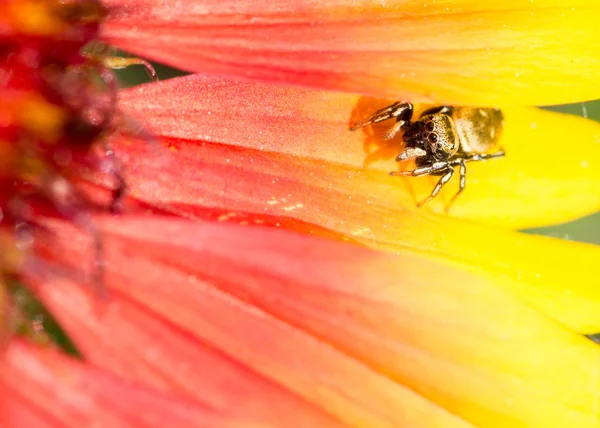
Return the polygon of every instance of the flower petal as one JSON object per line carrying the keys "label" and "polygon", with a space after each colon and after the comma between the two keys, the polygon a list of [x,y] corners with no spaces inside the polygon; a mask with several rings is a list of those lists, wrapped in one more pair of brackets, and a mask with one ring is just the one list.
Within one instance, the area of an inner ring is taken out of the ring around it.
{"label": "flower petal", "polygon": [[[130,377],[158,378],[164,383],[194,383],[194,371],[206,367],[208,380],[230,375],[240,379],[231,388],[257,381],[254,372],[334,414],[349,426],[462,426],[459,420],[432,406],[429,400],[480,427],[533,426],[564,427],[598,427],[599,384],[594,375],[600,355],[599,347],[533,311],[490,281],[443,266],[427,257],[378,253],[356,246],[256,227],[248,228],[164,218],[124,217],[103,222],[107,247],[107,283],[112,294],[103,318],[94,318],[84,292],[63,280],[51,287],[39,287],[41,293],[93,360],[104,361],[109,353],[124,364],[121,370],[132,370]],[[86,242],[73,228],[58,225],[60,241],[49,245],[54,256],[73,266],[80,265]],[[205,384],[199,374],[199,387],[187,392],[195,395]],[[251,371],[232,370],[232,361]],[[192,356],[212,355],[210,363]],[[146,314],[141,318],[131,318],[132,311]],[[171,355],[181,359],[179,364],[170,364]],[[297,414],[288,412],[291,422]]]}
{"label": "flower petal", "polygon": [[[433,427],[470,428],[469,424],[409,389],[392,381],[319,340],[254,308],[250,302],[239,301],[206,284],[201,277],[161,263],[141,250],[146,244],[123,238],[109,230],[104,234],[107,247],[106,259],[109,300],[101,303],[80,284],[61,279],[37,287],[40,295],[58,317],[87,359],[132,381],[144,381],[159,389],[187,396],[233,417],[274,427]],[[52,242],[54,257],[75,266],[80,264],[87,245],[80,233],[63,226],[57,229],[62,242]],[[193,223],[170,218],[162,218],[151,223],[151,233],[160,233],[161,225],[176,224],[191,228],[196,239],[202,228]],[[138,219],[123,218],[123,226],[135,226]],[[183,315],[191,324],[182,325],[173,311]],[[265,244],[281,235],[272,234],[264,239]],[[229,268],[217,265],[204,264],[209,269]],[[153,307],[159,300],[165,303],[159,308]],[[222,227],[216,226],[216,239]],[[181,299],[191,299],[183,306]],[[237,347],[241,355],[228,346]],[[228,243],[214,241],[219,246]]]}
{"label": "flower petal", "polygon": [[[415,208],[415,199],[404,186],[380,170],[368,170],[354,166],[361,155],[354,149],[361,144],[359,136],[345,137],[342,123],[295,126],[287,117],[295,117],[296,109],[282,119],[275,113],[251,118],[265,126],[254,126],[239,114],[232,114],[241,121],[234,126],[221,115],[213,122],[209,119],[221,109],[195,110],[190,102],[190,114],[179,108],[172,111],[190,120],[196,130],[181,122],[183,133],[194,134],[194,141],[169,139],[172,151],[127,139],[114,141],[115,150],[127,166],[127,183],[132,195],[148,204],[178,215],[204,217],[244,224],[266,222],[275,227],[289,226],[299,222],[304,232],[311,232],[311,224],[373,247],[396,251],[426,253],[466,269],[475,270],[515,292],[524,299],[579,332],[594,333],[600,330],[600,289],[589,279],[600,275],[600,247],[495,230]],[[502,171],[501,185],[512,184],[503,189],[505,195],[518,192],[519,183],[524,183],[530,158],[520,156],[512,160],[524,168]],[[540,186],[540,192],[562,177],[555,169],[545,171],[552,180],[534,177],[541,171],[535,166],[530,187]],[[589,150],[591,171],[587,179],[597,183],[597,143],[582,142],[580,146]],[[159,130],[153,119],[168,129],[178,126],[168,117],[149,113],[144,124]],[[503,170],[505,163],[499,161],[480,166],[468,183],[483,182],[488,167]],[[566,204],[558,191],[553,203],[533,199],[548,212]],[[248,99],[246,103],[261,103],[265,111],[277,112],[279,107],[266,97]],[[540,112],[538,130],[550,120],[559,120],[564,116]],[[257,149],[197,140],[204,134],[212,139],[247,145]],[[576,154],[564,163],[576,176]],[[598,125],[579,119],[581,130],[589,126],[597,133]],[[301,153],[302,157],[259,149],[261,144],[265,149]],[[547,164],[556,163],[548,151],[543,151]],[[521,142],[507,142],[506,150],[510,152]],[[582,194],[570,203],[595,197]],[[144,103],[159,102],[159,98],[149,96]],[[254,138],[242,137],[238,126]],[[429,187],[421,187],[424,195],[433,187],[429,181]],[[341,147],[346,140],[348,149],[345,155]],[[493,177],[488,177],[490,189],[494,188]],[[456,210],[468,202],[459,200]],[[168,98],[177,106],[176,95]],[[322,130],[313,134],[312,125]],[[469,199],[470,186],[463,196]],[[213,85],[213,90],[219,94],[218,85]],[[331,162],[339,154],[340,162]],[[292,106],[291,98],[283,105]],[[288,136],[293,144],[285,144]],[[514,213],[520,208],[513,204]],[[554,132],[563,132],[560,126]],[[491,203],[484,199],[481,204]]]}
{"label": "flower petal", "polygon": [[556,104],[600,98],[600,51],[598,21],[600,6],[596,0],[574,0],[567,3],[557,0],[482,2],[468,0],[423,3],[414,1],[394,0],[382,4],[370,1],[338,0],[331,2],[302,1],[298,2],[253,0],[244,2],[215,0],[201,1],[111,0],[106,2],[112,13],[102,28],[104,39],[128,51],[190,71],[238,77],[253,80],[344,91],[366,95],[456,105],[539,105]]}
{"label": "flower petal", "polygon": [[218,412],[214,409],[200,406],[184,396],[169,393],[148,387],[140,382],[125,381],[112,373],[71,359],[49,348],[38,348],[14,339],[3,357],[0,383],[3,389],[0,419],[4,428],[19,428],[27,426],[44,427],[108,426],[117,428],[178,426],[193,427],[215,426],[233,428],[257,428],[259,425],[250,425],[245,421],[232,419],[231,414]]}
{"label": "flower petal", "polygon": [[[388,195],[388,210],[415,210],[416,200],[424,199],[431,191],[439,177],[405,178],[387,178],[387,171],[397,170],[398,166],[393,160],[400,151],[400,142],[385,142],[381,137],[385,125],[374,132],[370,129],[353,133],[348,130],[349,125],[391,102],[325,92],[238,83],[226,80],[191,76],[151,85],[145,85],[123,93],[120,106],[126,114],[138,116],[143,126],[156,135],[195,141],[209,141],[309,158],[317,162],[344,164],[348,175],[347,188],[356,187],[353,175],[364,173],[364,166],[384,173],[377,182],[397,189]],[[579,117],[534,109],[507,108],[504,135],[499,144],[507,151],[506,158],[468,165],[467,189],[452,207],[451,214],[489,224],[512,228],[536,227],[563,222],[597,211],[600,207],[600,124]],[[433,201],[425,209],[443,213],[445,204],[456,191],[456,179],[442,193],[443,197]],[[281,175],[292,177],[299,172],[291,170]],[[305,181],[316,181],[315,177],[306,176]],[[185,154],[174,152],[174,160]]]}

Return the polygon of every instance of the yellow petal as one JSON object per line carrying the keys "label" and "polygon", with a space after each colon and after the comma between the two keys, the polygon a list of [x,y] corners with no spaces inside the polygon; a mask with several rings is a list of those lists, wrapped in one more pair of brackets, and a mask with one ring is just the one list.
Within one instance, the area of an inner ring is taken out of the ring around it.
{"label": "yellow petal", "polygon": [[232,4],[219,0],[164,2],[139,0],[125,8],[120,6],[120,0],[106,2],[112,13],[102,28],[105,40],[131,52],[190,71],[264,82],[342,91],[380,97],[406,99],[413,101],[465,105],[547,105],[600,98],[600,31],[598,25],[600,5],[597,0],[476,1],[472,0],[434,1],[391,0],[386,2],[345,0],[330,1],[278,2],[251,0]]}

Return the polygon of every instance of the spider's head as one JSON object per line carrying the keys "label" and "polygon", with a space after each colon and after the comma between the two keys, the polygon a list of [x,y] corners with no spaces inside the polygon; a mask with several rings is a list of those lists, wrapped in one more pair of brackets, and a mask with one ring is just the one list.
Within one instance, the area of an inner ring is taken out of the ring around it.
{"label": "spider's head", "polygon": [[419,120],[422,124],[422,130],[421,137],[425,150],[436,160],[442,161],[448,159],[456,153],[459,147],[459,140],[454,123],[451,117],[445,114],[438,113],[424,116]]}

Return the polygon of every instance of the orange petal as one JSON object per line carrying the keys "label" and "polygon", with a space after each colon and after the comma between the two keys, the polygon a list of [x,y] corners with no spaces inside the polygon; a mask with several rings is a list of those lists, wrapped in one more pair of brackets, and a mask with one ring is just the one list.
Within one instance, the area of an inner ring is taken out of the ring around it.
{"label": "orange petal", "polygon": [[111,0],[106,2],[112,13],[102,28],[104,40],[136,54],[190,71],[243,78],[250,80],[344,91],[366,95],[456,105],[539,105],[556,104],[600,98],[600,51],[598,21],[600,6],[596,0],[580,0],[565,2],[557,0],[482,2],[471,0],[441,2],[389,1],[384,3],[347,0],[331,2],[276,2],[257,0],[243,2],[218,0],[169,2],[152,0]]}
{"label": "orange petal", "polygon": [[[265,412],[265,405],[276,411],[291,393],[337,417],[348,426],[363,427],[465,426],[452,413],[479,427],[531,426],[564,427],[599,427],[597,406],[600,386],[594,377],[600,350],[595,344],[548,320],[490,282],[441,265],[427,257],[385,255],[351,245],[256,227],[248,228],[172,219],[127,217],[102,222],[106,241],[107,284],[112,295],[98,320],[93,313],[94,304],[78,286],[62,279],[52,286],[39,287],[39,291],[91,360],[116,365],[127,377],[144,379],[195,397],[208,389],[217,402],[228,403],[228,390],[239,404],[229,407],[235,416]],[[55,225],[60,241],[51,243],[52,255],[73,266],[80,265],[88,241],[70,227]],[[301,406],[282,412],[289,418],[288,427],[307,410]],[[265,395],[267,383],[280,388],[280,395]]]}

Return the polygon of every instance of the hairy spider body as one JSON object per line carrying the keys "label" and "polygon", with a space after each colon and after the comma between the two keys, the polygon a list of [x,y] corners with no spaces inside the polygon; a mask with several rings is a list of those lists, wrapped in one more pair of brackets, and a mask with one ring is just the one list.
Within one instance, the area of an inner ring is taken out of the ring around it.
{"label": "hairy spider body", "polygon": [[453,176],[455,168],[459,166],[460,176],[460,188],[446,207],[446,212],[460,193],[466,188],[466,163],[480,161],[504,156],[504,152],[498,146],[503,127],[503,114],[499,109],[443,106],[433,107],[422,112],[418,121],[412,121],[414,109],[413,104],[398,102],[376,112],[365,120],[354,125],[351,131],[376,123],[395,118],[397,123],[384,134],[384,138],[390,139],[402,130],[402,138],[405,144],[404,150],[396,157],[397,162],[414,159],[416,167],[413,171],[404,171],[390,172],[391,176],[412,176],[433,175],[441,177],[428,198],[417,205],[421,206],[437,196],[441,189]]}

